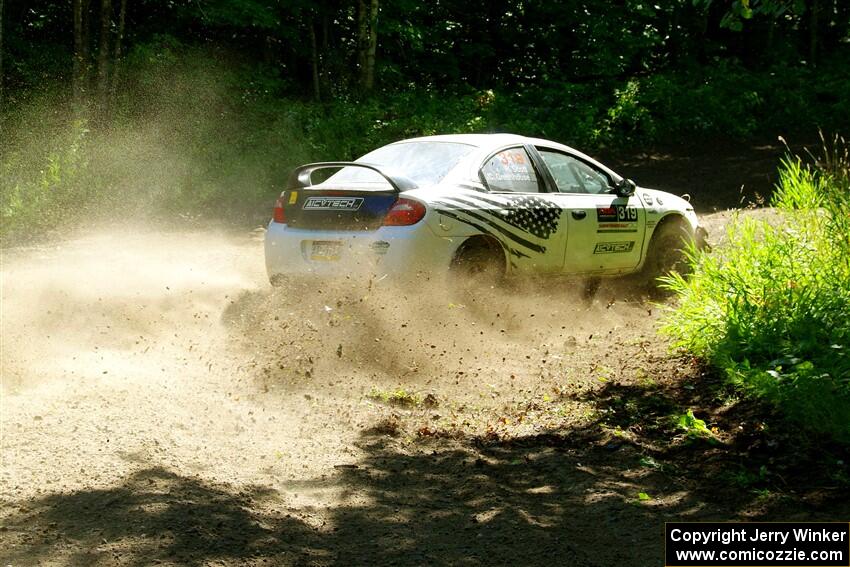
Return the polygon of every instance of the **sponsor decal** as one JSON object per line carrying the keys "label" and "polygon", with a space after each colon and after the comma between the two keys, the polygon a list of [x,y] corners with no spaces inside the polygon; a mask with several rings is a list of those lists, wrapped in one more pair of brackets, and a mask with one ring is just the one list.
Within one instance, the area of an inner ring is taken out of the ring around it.
{"label": "sponsor decal", "polygon": [[633,223],[600,223],[596,232],[600,234],[611,233],[636,233],[637,229]]}
{"label": "sponsor decal", "polygon": [[322,197],[314,196],[307,199],[303,206],[303,210],[350,210],[354,211],[359,209],[365,200],[361,197]]}
{"label": "sponsor decal", "polygon": [[296,204],[298,196],[298,192],[296,191],[291,191],[290,194],[288,204],[292,205]]}
{"label": "sponsor decal", "polygon": [[636,207],[632,206],[617,204],[612,204],[611,206],[605,207],[597,207],[597,220],[599,223],[614,222],[628,222],[630,223],[638,221],[638,212]]}
{"label": "sponsor decal", "polygon": [[622,241],[620,242],[603,242],[597,243],[593,253],[595,254],[630,253],[634,248],[635,241]]}
{"label": "sponsor decal", "polygon": [[608,222],[612,222],[617,220],[617,212],[615,206],[610,206],[608,207],[597,207],[597,219],[599,223]]}

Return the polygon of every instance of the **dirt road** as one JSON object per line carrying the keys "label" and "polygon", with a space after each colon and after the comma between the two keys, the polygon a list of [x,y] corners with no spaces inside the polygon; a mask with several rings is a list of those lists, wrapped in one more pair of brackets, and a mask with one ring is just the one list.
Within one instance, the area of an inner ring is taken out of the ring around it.
{"label": "dirt road", "polygon": [[[261,258],[261,235],[111,229],[51,246],[5,250],[2,267],[2,462],[0,476],[0,563],[15,565],[277,564],[281,565],[430,564],[478,564],[661,565],[663,520],[760,516],[780,498],[712,497],[713,484],[692,478],[673,452],[684,448],[669,420],[703,390],[701,370],[688,358],[668,354],[668,344],[656,334],[659,307],[606,286],[591,307],[583,306],[569,285],[463,303],[435,290],[393,289],[385,282],[338,282],[308,289],[273,290],[267,286]],[[758,423],[738,414],[727,423],[717,416],[717,438],[734,448],[734,435],[756,433]],[[810,517],[838,497],[823,489],[811,510],[800,504],[786,514]]]}

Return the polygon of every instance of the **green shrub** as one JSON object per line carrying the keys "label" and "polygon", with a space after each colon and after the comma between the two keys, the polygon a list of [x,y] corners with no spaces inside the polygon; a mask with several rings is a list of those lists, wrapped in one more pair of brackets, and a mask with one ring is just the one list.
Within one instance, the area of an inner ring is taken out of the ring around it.
{"label": "green shrub", "polygon": [[626,78],[606,77],[574,83],[551,79],[510,91],[477,90],[459,85],[449,93],[426,87],[412,87],[360,97],[340,89],[320,102],[306,100],[294,90],[299,81],[270,66],[236,58],[214,48],[187,45],[166,34],[134,46],[122,65],[115,94],[103,113],[71,108],[68,85],[46,86],[0,111],[0,236],[38,234],[45,228],[118,215],[138,217],[185,216],[261,222],[294,166],[310,161],[352,159],[382,145],[405,138],[443,133],[509,132],[552,139],[592,152],[602,146],[640,146],[714,136],[743,138],[818,124],[850,127],[850,98],[833,94],[850,91],[850,69],[842,62],[823,62],[816,71],[802,67],[755,73],[729,61]]}
{"label": "green shrub", "polygon": [[32,223],[42,226],[59,221],[77,213],[80,207],[95,198],[97,188],[87,184],[85,180],[89,165],[88,144],[89,130],[84,120],[74,120],[43,138],[34,139],[17,146],[8,145],[3,148],[3,158],[0,162],[0,224],[0,236],[33,228]]}
{"label": "green shrub", "polygon": [[804,166],[798,158],[785,160],[774,200],[778,217],[769,221],[743,217],[728,226],[727,243],[713,254],[693,253],[694,273],[688,280],[676,275],[666,279],[666,285],[678,295],[678,306],[669,313],[663,330],[675,338],[676,343],[725,371],[730,379],[750,393],[778,404],[787,415],[811,430],[826,433],[844,441],[850,441],[850,214],[850,162],[837,149],[815,167]]}

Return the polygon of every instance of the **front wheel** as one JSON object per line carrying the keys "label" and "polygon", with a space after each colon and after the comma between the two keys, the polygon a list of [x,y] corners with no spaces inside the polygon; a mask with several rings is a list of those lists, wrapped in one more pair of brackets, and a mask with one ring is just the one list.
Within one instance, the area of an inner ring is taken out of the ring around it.
{"label": "front wheel", "polygon": [[646,260],[642,272],[642,279],[647,286],[658,289],[658,278],[674,272],[684,275],[688,274],[691,268],[686,251],[693,241],[693,235],[683,224],[674,222],[668,222],[659,227],[654,234],[650,242]]}

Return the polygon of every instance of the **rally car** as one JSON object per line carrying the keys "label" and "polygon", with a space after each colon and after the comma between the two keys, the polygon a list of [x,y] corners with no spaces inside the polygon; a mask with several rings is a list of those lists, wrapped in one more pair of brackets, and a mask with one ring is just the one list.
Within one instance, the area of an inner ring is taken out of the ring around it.
{"label": "rally car", "polygon": [[704,234],[689,200],[664,192],[639,187],[583,153],[556,142],[507,134],[466,134],[423,137],[396,142],[377,149],[352,162],[311,163],[295,169],[277,201],[265,238],[265,261],[271,283],[278,284],[294,277],[366,273],[376,276],[435,278],[462,272],[495,280],[525,276],[578,276],[589,279],[639,273],[652,277],[682,266],[685,243],[704,241]]}

